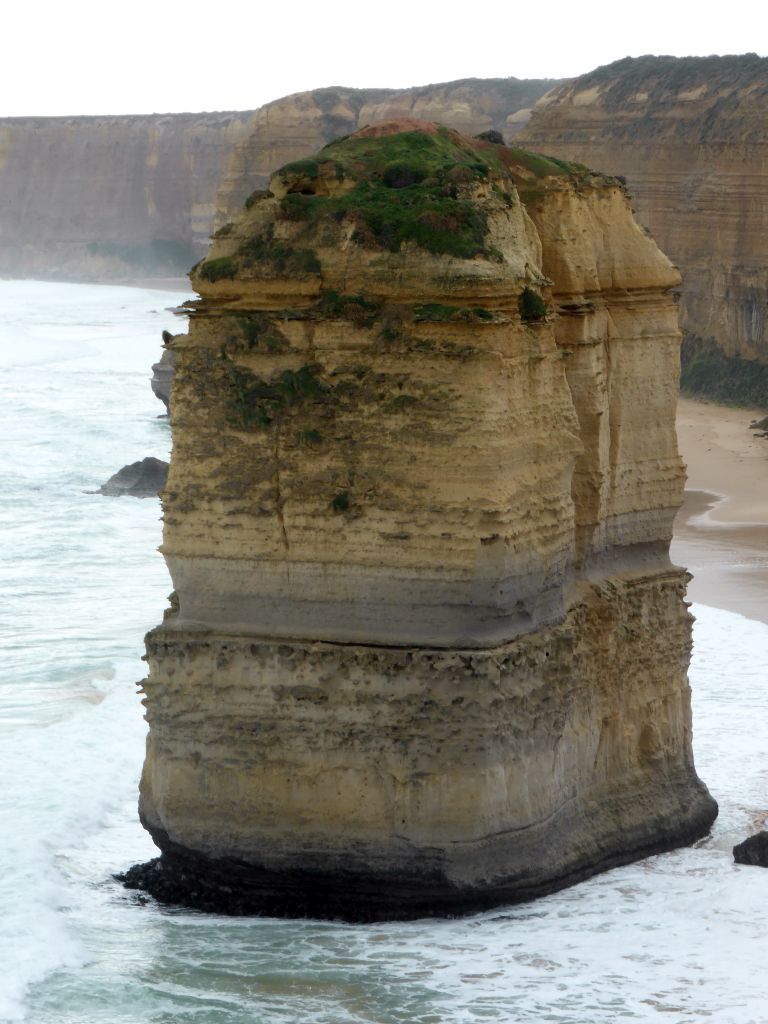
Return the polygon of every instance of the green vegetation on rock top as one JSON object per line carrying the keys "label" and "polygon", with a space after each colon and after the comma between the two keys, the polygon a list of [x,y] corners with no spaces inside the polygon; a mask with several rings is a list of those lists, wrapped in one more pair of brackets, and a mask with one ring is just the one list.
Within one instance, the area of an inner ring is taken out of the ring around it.
{"label": "green vegetation on rock top", "polygon": [[[641,92],[648,94],[647,107],[651,109],[677,104],[679,92],[703,86],[717,96],[717,90],[750,87],[750,94],[754,103],[754,90],[763,97],[768,91],[768,59],[753,53],[737,55],[693,57],[654,56],[628,57],[596,69],[567,84],[566,88],[581,90],[597,87],[601,88],[601,101],[608,110],[619,110],[629,97]],[[694,110],[691,116],[697,116]]]}
{"label": "green vegetation on rock top", "polygon": [[[420,181],[431,178],[451,183],[486,178],[491,171],[509,174],[522,169],[538,177],[567,175],[584,170],[583,166],[544,156],[516,147],[466,137],[440,126],[434,134],[418,129],[394,134],[368,137],[357,135],[335,140],[319,152],[317,161],[332,160],[354,179],[385,179],[388,169],[399,164],[413,169],[421,175]],[[288,164],[285,171],[296,166]],[[300,161],[305,166],[309,161]]]}
{"label": "green vegetation on rock top", "polygon": [[[582,182],[593,173],[581,165],[495,142],[495,136],[471,139],[442,126],[429,125],[381,134],[358,133],[332,141],[315,156],[288,163],[275,174],[281,185],[278,217],[298,225],[292,236],[299,246],[276,240],[271,224],[242,240],[234,252],[203,261],[193,272],[209,283],[234,278],[243,272],[252,277],[309,276],[323,272],[315,249],[300,246],[302,241],[311,239],[313,227],[352,222],[352,241],[367,248],[396,252],[409,243],[435,254],[500,261],[503,255],[488,243],[488,189],[476,191],[478,183],[490,183],[495,200],[512,206],[514,189],[519,187],[526,202],[540,191],[545,180],[556,178]],[[356,297],[342,296],[345,317],[366,321],[376,314]],[[246,202],[246,209],[274,197],[271,191],[255,192]],[[237,236],[237,227],[225,227],[217,237]]]}
{"label": "green vegetation on rock top", "polygon": [[[469,139],[441,126],[433,131],[417,129],[381,135],[354,135],[341,138],[324,147],[315,157],[286,164],[277,174],[289,188],[281,203],[281,214],[288,220],[315,223],[325,218],[353,220],[355,227],[354,241],[367,247],[397,251],[409,241],[428,251],[463,258],[482,257],[497,261],[501,255],[486,244],[487,224],[484,210],[462,187],[491,178],[506,179],[513,185],[550,177],[584,176],[585,167],[481,139]],[[339,181],[354,182],[351,190],[330,196],[315,194],[313,182],[330,173]]]}

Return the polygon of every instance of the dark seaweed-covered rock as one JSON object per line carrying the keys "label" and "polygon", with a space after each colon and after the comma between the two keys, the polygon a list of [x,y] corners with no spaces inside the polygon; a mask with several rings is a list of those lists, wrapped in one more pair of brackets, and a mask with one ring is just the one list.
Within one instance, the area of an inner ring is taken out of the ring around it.
{"label": "dark seaweed-covered rock", "polygon": [[165,485],[169,467],[167,462],[153,457],[147,457],[140,461],[124,467],[116,473],[99,489],[98,493],[108,496],[114,496],[155,497]]}
{"label": "dark seaweed-covered rock", "polygon": [[735,862],[741,864],[768,867],[768,831],[760,831],[734,847],[733,852]]}

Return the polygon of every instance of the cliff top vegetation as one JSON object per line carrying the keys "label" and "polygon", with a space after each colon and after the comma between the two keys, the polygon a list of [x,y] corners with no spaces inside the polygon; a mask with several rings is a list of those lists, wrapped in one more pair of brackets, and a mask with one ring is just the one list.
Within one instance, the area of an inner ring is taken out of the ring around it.
{"label": "cliff top vegetation", "polygon": [[[411,241],[428,251],[466,258],[494,255],[486,247],[486,220],[472,197],[471,185],[489,179],[503,196],[504,186],[527,185],[548,177],[585,176],[586,167],[478,138],[471,139],[441,125],[406,120],[364,129],[326,145],[315,157],[286,164],[275,176],[287,191],[281,201],[282,213],[287,219],[313,221],[326,217],[355,220],[355,241],[366,246],[397,250],[403,242]],[[346,185],[333,195],[318,195],[317,181],[330,175]]]}
{"label": "cliff top vegetation", "polygon": [[584,184],[607,180],[584,166],[504,144],[496,131],[471,138],[435,123],[405,118],[363,129],[333,141],[311,157],[287,163],[272,175],[270,189],[254,192],[246,202],[246,218],[217,232],[215,254],[200,265],[199,277],[210,282],[237,277],[241,271],[262,276],[308,276],[322,273],[317,249],[338,238],[339,225],[346,224],[352,242],[365,248],[397,252],[407,243],[433,254],[500,261],[502,256],[489,239],[488,215],[494,207],[516,204],[515,191],[528,203],[559,180]]}
{"label": "cliff top vegetation", "polygon": [[718,94],[751,85],[762,86],[761,93],[768,93],[768,59],[752,53],[737,55],[694,57],[683,57],[647,55],[635,58],[630,57],[599,67],[568,84],[563,88],[582,90],[597,86],[602,88],[601,98],[607,109],[617,109],[639,92],[647,92],[649,105],[657,106],[665,102],[676,102],[678,93],[704,86],[709,90]]}

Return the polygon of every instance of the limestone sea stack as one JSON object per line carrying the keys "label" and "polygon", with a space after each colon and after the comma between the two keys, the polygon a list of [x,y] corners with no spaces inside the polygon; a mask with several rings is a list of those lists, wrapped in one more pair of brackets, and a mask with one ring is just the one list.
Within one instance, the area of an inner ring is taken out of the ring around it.
{"label": "limestone sea stack", "polygon": [[667,551],[684,476],[675,437],[679,336],[674,296],[679,274],[634,220],[621,183],[583,168],[413,120],[364,129],[278,171],[194,271],[189,333],[172,340],[176,369],[170,405],[174,447],[166,490],[163,551],[175,585],[174,606],[147,639],[149,677],[143,684],[149,733],[140,797],[140,817],[162,852],[160,860],[130,871],[128,880],[170,900],[210,909],[369,920],[449,914],[534,897],[618,864],[692,841],[708,831],[717,807],[693,769],[688,671],[692,621],[685,602],[686,572],[671,565]]}

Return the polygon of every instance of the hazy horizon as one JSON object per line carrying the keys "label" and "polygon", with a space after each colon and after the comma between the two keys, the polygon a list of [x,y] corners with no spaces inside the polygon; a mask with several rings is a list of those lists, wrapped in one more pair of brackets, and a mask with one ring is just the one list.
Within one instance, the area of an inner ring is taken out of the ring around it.
{"label": "hazy horizon", "polygon": [[754,6],[735,0],[724,19],[721,10],[688,3],[673,5],[647,0],[641,20],[620,8],[600,16],[561,0],[533,10],[518,10],[495,0],[460,19],[450,16],[444,5],[429,1],[418,6],[393,0],[380,10],[343,1],[333,9],[333,17],[317,17],[316,8],[301,0],[286,15],[270,9],[256,16],[245,6],[227,7],[225,20],[209,5],[168,0],[162,5],[136,0],[127,12],[88,0],[75,0],[66,6],[39,0],[6,14],[6,32],[13,41],[0,70],[0,117],[129,115],[250,110],[288,94],[330,86],[400,89],[468,78],[569,79],[624,57],[645,55],[698,56],[755,52]]}

